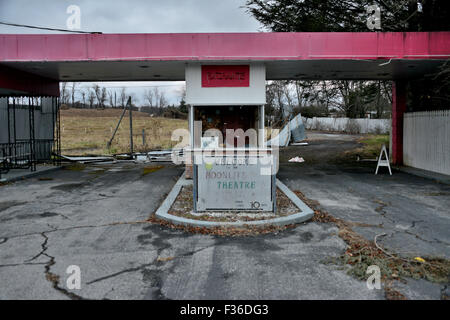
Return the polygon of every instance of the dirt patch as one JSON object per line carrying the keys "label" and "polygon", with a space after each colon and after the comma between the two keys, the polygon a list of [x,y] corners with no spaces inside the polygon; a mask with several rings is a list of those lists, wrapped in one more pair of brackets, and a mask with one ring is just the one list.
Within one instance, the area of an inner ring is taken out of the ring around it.
{"label": "dirt patch", "polygon": [[142,172],[142,176],[144,176],[151,173],[155,172],[165,167],[161,165],[157,165],[159,166],[150,166],[144,167]]}
{"label": "dirt patch", "polygon": [[405,281],[405,278],[421,279],[422,278],[435,283],[448,283],[450,276],[450,260],[434,257],[412,258],[404,258],[394,253],[391,253],[382,247],[376,242],[376,238],[385,235],[383,234],[377,235],[373,241],[369,241],[351,229],[355,224],[334,217],[324,210],[319,209],[319,203],[306,197],[299,191],[293,191],[298,197],[314,210],[314,216],[312,221],[320,223],[331,223],[337,226],[339,230],[338,235],[346,242],[348,246],[344,254],[336,258],[329,259],[323,262],[351,266],[347,273],[361,280],[367,280],[368,276],[366,273],[368,267],[374,265],[379,266],[381,273],[381,278],[385,285],[385,297],[388,299],[405,299],[402,294],[391,288],[391,284],[394,280]]}
{"label": "dirt patch", "polygon": [[146,221],[156,224],[172,229],[176,230],[180,230],[191,233],[197,234],[212,235],[224,237],[240,237],[255,236],[267,234],[276,234],[283,231],[297,227],[296,225],[278,226],[264,226],[266,227],[248,226],[248,225],[240,227],[217,227],[211,228],[176,225],[165,220],[159,219],[153,215]]}
{"label": "dirt patch", "polygon": [[213,212],[201,214],[193,214],[193,186],[184,186],[181,190],[168,213],[177,216],[195,220],[222,222],[252,221],[256,221],[286,216],[298,213],[300,210],[281,190],[277,189],[277,213],[257,212],[243,212],[229,211]]}
{"label": "dirt patch", "polygon": [[50,181],[55,180],[53,178],[49,177],[41,177],[37,179],[40,181]]}

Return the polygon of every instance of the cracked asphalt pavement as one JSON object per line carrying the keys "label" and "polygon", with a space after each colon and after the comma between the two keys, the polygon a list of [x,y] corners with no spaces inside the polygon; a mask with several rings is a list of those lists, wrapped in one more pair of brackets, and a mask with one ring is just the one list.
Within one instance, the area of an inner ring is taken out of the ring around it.
{"label": "cracked asphalt pavement", "polygon": [[[330,224],[309,222],[277,234],[234,238],[186,233],[146,222],[162,201],[183,171],[182,167],[169,165],[143,176],[143,164],[120,163],[113,165],[89,165],[83,170],[60,170],[45,174],[45,181],[36,177],[0,187],[0,299],[384,299],[384,290],[369,290],[364,282],[348,276],[342,266],[321,263],[326,259],[342,255],[347,245],[337,234],[337,228]],[[325,140],[312,140],[310,145],[282,150],[281,165],[278,177],[293,190],[299,190],[334,216],[353,222],[366,223],[368,227],[355,227],[356,231],[371,240],[378,233],[388,233],[380,241],[387,249],[407,255],[430,255],[450,257],[450,227],[450,187],[425,179],[397,172],[391,177],[386,175],[373,176],[374,168],[330,163],[321,160],[334,153],[357,146],[355,141],[347,137],[338,141],[323,136]],[[440,299],[442,292],[447,292],[447,286],[429,283],[423,280],[412,280],[398,286],[398,290],[411,299]],[[69,276],[66,272],[69,265],[78,265],[81,271],[81,289],[68,289],[66,283]],[[292,154],[304,156],[305,164],[289,164],[286,159]]]}

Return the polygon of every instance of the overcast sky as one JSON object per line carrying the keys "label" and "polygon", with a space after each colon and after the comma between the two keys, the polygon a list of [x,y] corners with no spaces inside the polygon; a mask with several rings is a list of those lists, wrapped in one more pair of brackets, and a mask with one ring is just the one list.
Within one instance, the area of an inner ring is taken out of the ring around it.
{"label": "overcast sky", "polygon": [[[262,26],[241,7],[245,4],[245,0],[128,0],[124,1],[88,0],[0,0],[0,21],[4,22],[67,29],[66,22],[69,16],[66,12],[69,5],[78,5],[81,10],[81,30],[108,33],[177,33],[200,32],[252,32],[263,31]],[[179,99],[180,87],[184,83],[164,82],[134,82],[125,84],[133,87],[132,92],[138,97],[142,96],[146,86],[164,85],[160,88],[166,92],[170,103],[177,103]],[[14,27],[0,25],[0,33],[58,33],[56,32]],[[123,86],[123,83],[104,83],[107,87]],[[90,85],[86,83],[82,83],[83,88]]]}

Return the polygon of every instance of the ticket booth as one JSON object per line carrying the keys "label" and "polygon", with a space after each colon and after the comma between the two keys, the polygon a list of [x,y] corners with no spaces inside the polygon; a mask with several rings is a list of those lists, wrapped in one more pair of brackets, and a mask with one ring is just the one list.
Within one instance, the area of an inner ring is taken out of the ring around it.
{"label": "ticket booth", "polygon": [[216,64],[189,63],[186,67],[186,101],[189,107],[190,157],[193,167],[194,193],[193,191],[194,211],[198,212],[209,211],[251,211],[274,212],[276,208],[275,165],[276,160],[270,148],[266,148],[264,122],[264,106],[266,102],[265,89],[265,65],[261,63],[239,64]]}

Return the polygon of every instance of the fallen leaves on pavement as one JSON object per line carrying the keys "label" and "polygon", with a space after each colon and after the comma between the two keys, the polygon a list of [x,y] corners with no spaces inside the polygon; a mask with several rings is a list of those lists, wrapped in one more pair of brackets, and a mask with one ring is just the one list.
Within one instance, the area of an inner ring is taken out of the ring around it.
{"label": "fallen leaves on pavement", "polygon": [[385,283],[385,295],[387,299],[402,299],[405,297],[400,293],[396,292],[390,285],[393,280],[403,280],[408,277],[416,279],[425,279],[432,282],[439,283],[448,283],[450,276],[450,260],[433,257],[429,257],[426,259],[420,257],[410,258],[401,257],[396,254],[390,253],[376,243],[376,241],[369,241],[360,235],[351,228],[355,223],[348,222],[332,216],[327,212],[319,208],[319,202],[308,199],[301,191],[293,191],[297,196],[310,207],[314,210],[314,216],[312,221],[320,223],[331,223],[337,226],[339,230],[338,235],[347,243],[347,248],[344,254],[337,258],[328,259],[327,263],[336,263],[350,265],[351,267],[348,273],[361,280],[365,280],[369,277],[366,273],[368,267],[372,265],[376,265],[381,269],[382,279]]}

